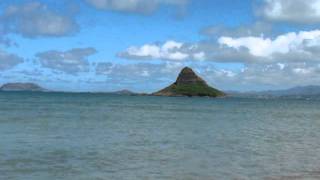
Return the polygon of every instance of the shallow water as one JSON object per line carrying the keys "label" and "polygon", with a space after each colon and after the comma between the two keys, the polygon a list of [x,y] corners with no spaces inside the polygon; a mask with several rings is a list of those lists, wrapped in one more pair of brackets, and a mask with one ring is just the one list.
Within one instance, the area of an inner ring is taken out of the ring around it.
{"label": "shallow water", "polygon": [[101,94],[27,93],[0,93],[0,180],[101,180],[105,179],[120,180],[202,180],[221,179],[225,180],[296,179],[320,179],[320,101],[312,100],[293,100],[275,99],[267,100],[227,98],[223,99],[197,98],[180,98],[120,96]]}

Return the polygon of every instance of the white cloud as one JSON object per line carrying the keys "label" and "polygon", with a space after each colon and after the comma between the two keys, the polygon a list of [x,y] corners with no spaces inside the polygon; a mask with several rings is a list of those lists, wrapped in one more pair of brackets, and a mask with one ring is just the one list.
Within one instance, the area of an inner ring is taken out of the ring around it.
{"label": "white cloud", "polygon": [[285,64],[281,63],[277,63],[278,67],[279,65],[280,70],[282,70],[287,66]]}
{"label": "white cloud", "polygon": [[49,51],[43,52],[36,54],[36,57],[40,59],[39,60],[42,66],[53,69],[57,70],[71,74],[75,74],[79,72],[89,71],[89,65],[88,60],[87,62],[88,57],[96,53],[96,50],[93,48],[77,48],[66,51]]}
{"label": "white cloud", "polygon": [[160,52],[160,47],[156,46],[158,45],[153,45],[147,44],[139,48],[140,47],[129,47],[127,50],[128,55],[130,55],[140,57],[146,57],[159,58],[161,57]]}
{"label": "white cloud", "polygon": [[311,69],[301,68],[294,68],[293,71],[294,73],[299,74],[307,74],[312,73]]}
{"label": "white cloud", "polygon": [[235,77],[235,76],[238,74],[230,70],[222,69],[215,69],[215,75],[217,76],[231,78]]}
{"label": "white cloud", "polygon": [[0,18],[3,34],[10,33],[16,33],[29,38],[32,38],[44,36],[56,36],[54,37],[70,35],[78,31],[78,26],[73,17],[61,13],[57,11],[52,10],[46,5],[39,2],[29,2],[23,4],[11,5],[7,7],[4,10]]}
{"label": "white cloud", "polygon": [[122,12],[126,12],[142,14],[148,14],[152,13],[158,9],[160,5],[171,5],[181,7],[185,6],[188,2],[190,0],[86,0],[86,3],[87,2],[93,6],[98,9],[105,10],[110,10]]}
{"label": "white cloud", "polygon": [[224,37],[220,37],[218,41],[220,45],[225,45],[232,48],[238,49],[242,47],[248,48],[251,54],[257,56],[267,56],[271,53],[272,49],[272,41],[269,39],[265,39],[257,37],[250,37],[238,38]]}
{"label": "white cloud", "polygon": [[271,21],[279,22],[283,22],[298,23],[303,24],[320,23],[320,0],[264,0],[263,6],[261,11],[263,16],[267,19]]}
{"label": "white cloud", "polygon": [[185,53],[178,51],[183,45],[184,44],[179,42],[173,41],[168,41],[163,44],[164,45],[151,44],[147,44],[140,47],[133,46],[128,48],[125,52],[120,53],[119,56],[122,57],[130,59],[161,59],[177,61],[185,60],[189,58],[189,55]]}
{"label": "white cloud", "polygon": [[250,54],[254,56],[266,58],[271,60],[275,60],[279,54],[283,56],[284,55],[289,55],[295,53],[304,54],[309,56],[305,56],[305,60],[309,60],[309,57],[315,58],[312,56],[316,53],[312,53],[308,48],[313,47],[320,47],[320,30],[315,30],[313,31],[302,31],[298,33],[294,33],[294,32],[281,35],[278,36],[274,39],[267,38],[261,37],[250,37],[252,36],[246,37],[237,38],[227,37],[223,37],[219,38],[218,43],[225,46],[236,49],[244,48],[248,49]]}
{"label": "white cloud", "polygon": [[194,53],[193,55],[193,59],[198,60],[205,60],[206,56],[205,52],[202,51],[198,53]]}
{"label": "white cloud", "polygon": [[320,62],[319,55],[320,57],[320,30],[293,32],[280,35],[274,38],[270,38],[262,36],[247,36],[236,38],[226,36],[218,38],[217,41],[203,41],[191,43],[183,43],[172,41],[168,41],[162,44],[146,44],[140,47],[134,46],[130,47],[123,52],[119,53],[120,57],[128,59],[145,60],[155,60],[187,61],[191,60],[198,61],[202,61],[206,60],[218,62],[260,63],[270,63],[276,62],[280,63],[285,62]]}

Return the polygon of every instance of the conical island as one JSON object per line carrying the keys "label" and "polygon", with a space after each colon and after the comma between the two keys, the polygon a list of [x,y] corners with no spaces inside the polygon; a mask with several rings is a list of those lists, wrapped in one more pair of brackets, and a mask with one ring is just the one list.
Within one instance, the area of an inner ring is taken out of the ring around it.
{"label": "conical island", "polygon": [[225,93],[219,90],[209,86],[209,85],[190,68],[189,67],[185,67],[180,73],[175,83],[174,83],[168,87],[155,93],[153,93],[153,95],[160,96],[198,96],[217,97],[222,97],[226,95]]}

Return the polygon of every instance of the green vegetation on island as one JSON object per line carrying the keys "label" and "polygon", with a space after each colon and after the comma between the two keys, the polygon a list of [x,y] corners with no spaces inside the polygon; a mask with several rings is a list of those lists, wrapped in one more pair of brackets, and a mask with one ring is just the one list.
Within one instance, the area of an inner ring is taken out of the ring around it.
{"label": "green vegetation on island", "polygon": [[180,73],[175,83],[164,89],[157,92],[153,93],[153,95],[160,96],[197,96],[218,97],[222,97],[227,95],[223,92],[219,90],[209,86],[203,79],[196,75],[192,69],[188,67],[185,67]]}

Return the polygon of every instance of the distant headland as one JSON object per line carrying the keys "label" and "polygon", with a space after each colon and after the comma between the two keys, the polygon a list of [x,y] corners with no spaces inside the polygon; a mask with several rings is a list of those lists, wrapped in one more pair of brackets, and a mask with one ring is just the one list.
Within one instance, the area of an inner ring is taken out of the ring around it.
{"label": "distant headland", "polygon": [[41,92],[47,92],[48,90],[34,83],[7,83],[5,84],[0,87],[0,91],[24,91]]}

